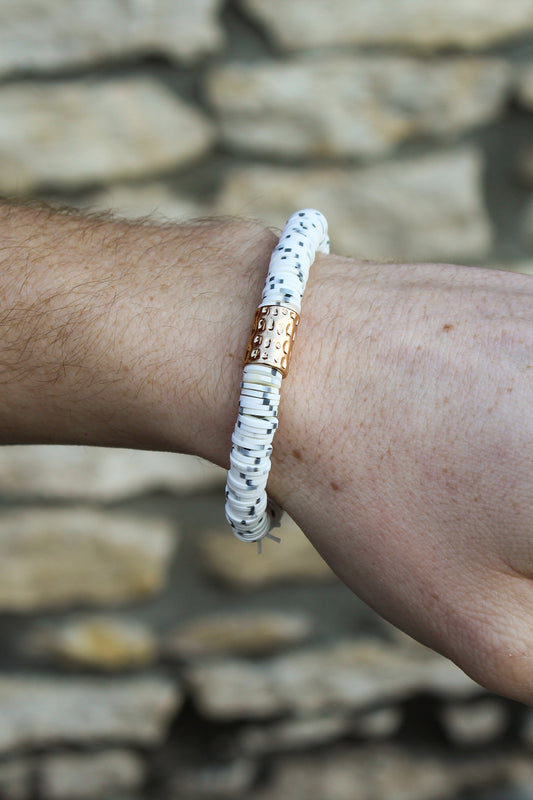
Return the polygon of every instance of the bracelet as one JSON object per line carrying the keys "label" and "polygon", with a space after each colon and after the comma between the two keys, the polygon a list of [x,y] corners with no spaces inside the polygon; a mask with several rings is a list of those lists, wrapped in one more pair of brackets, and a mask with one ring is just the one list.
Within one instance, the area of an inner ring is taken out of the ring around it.
{"label": "bracelet", "polygon": [[295,213],[289,218],[271,258],[261,302],[256,311],[248,347],[245,356],[238,415],[233,435],[226,489],[226,517],[236,536],[244,542],[258,542],[259,548],[263,537],[280,540],[269,532],[280,524],[282,509],[266,494],[266,486],[271,464],[272,442],[278,423],[277,419],[282,378],[287,374],[293,344],[300,317],[301,302],[310,269],[317,252],[329,253],[329,243],[326,218],[317,210],[307,209]]}

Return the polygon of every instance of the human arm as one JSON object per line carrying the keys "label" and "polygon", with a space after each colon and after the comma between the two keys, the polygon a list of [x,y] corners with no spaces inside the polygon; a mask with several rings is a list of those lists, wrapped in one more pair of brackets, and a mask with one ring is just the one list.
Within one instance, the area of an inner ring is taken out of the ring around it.
{"label": "human arm", "polygon": [[274,235],[255,223],[221,221],[203,225],[144,225],[3,204],[0,209],[0,443],[57,442],[175,450],[198,453],[219,462],[227,457],[227,436],[238,398],[240,361],[270,252],[275,243]]}
{"label": "human arm", "polygon": [[[528,653],[532,642],[533,494],[531,471],[533,456],[533,281],[526,276],[449,266],[369,265],[333,256],[319,256],[310,277],[290,373],[284,384],[269,487],[345,581],[382,614],[424,642],[444,652],[489,688],[526,701],[533,701],[533,667]],[[242,356],[275,238],[259,225],[237,222],[156,228],[5,207],[1,209],[0,428],[3,442],[51,441],[192,451],[226,466],[238,398]]]}

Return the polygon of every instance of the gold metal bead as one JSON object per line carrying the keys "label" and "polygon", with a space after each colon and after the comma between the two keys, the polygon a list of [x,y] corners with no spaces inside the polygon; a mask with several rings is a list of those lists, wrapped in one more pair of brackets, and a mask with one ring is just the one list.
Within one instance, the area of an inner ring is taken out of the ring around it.
{"label": "gold metal bead", "polygon": [[300,318],[298,314],[290,308],[279,305],[272,306],[261,306],[257,308],[243,365],[261,363],[278,370],[284,378],[288,371],[291,356],[292,348]]}

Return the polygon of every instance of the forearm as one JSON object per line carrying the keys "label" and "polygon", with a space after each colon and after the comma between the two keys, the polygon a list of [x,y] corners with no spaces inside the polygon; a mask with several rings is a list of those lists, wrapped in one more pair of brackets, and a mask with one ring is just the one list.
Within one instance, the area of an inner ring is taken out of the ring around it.
{"label": "forearm", "polygon": [[249,328],[275,237],[259,225],[237,222],[219,222],[207,225],[154,227],[83,218],[40,210],[0,206],[0,288],[2,300],[0,323],[0,442],[59,442],[174,449],[201,454],[220,462],[224,457],[237,403],[240,366]]}
{"label": "forearm", "polygon": [[[514,697],[532,702],[531,646],[533,479],[533,280],[524,276],[437,265],[368,265],[332,256],[320,256],[311,270],[289,376],[284,381],[268,490],[289,512],[350,587],[396,625],[453,658],[480,682]],[[0,442],[64,442],[177,450],[198,454],[226,466],[237,409],[242,360],[275,237],[259,225],[224,221],[204,226],[149,227],[0,206]]]}

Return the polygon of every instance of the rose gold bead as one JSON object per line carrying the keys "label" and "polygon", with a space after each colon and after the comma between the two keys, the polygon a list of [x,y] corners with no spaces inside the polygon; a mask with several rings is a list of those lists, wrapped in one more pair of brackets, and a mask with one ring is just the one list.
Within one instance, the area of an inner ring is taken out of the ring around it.
{"label": "rose gold bead", "polygon": [[291,356],[292,348],[300,318],[298,314],[290,308],[279,305],[272,306],[261,306],[257,308],[243,365],[252,364],[264,364],[277,370],[285,377],[288,371]]}

